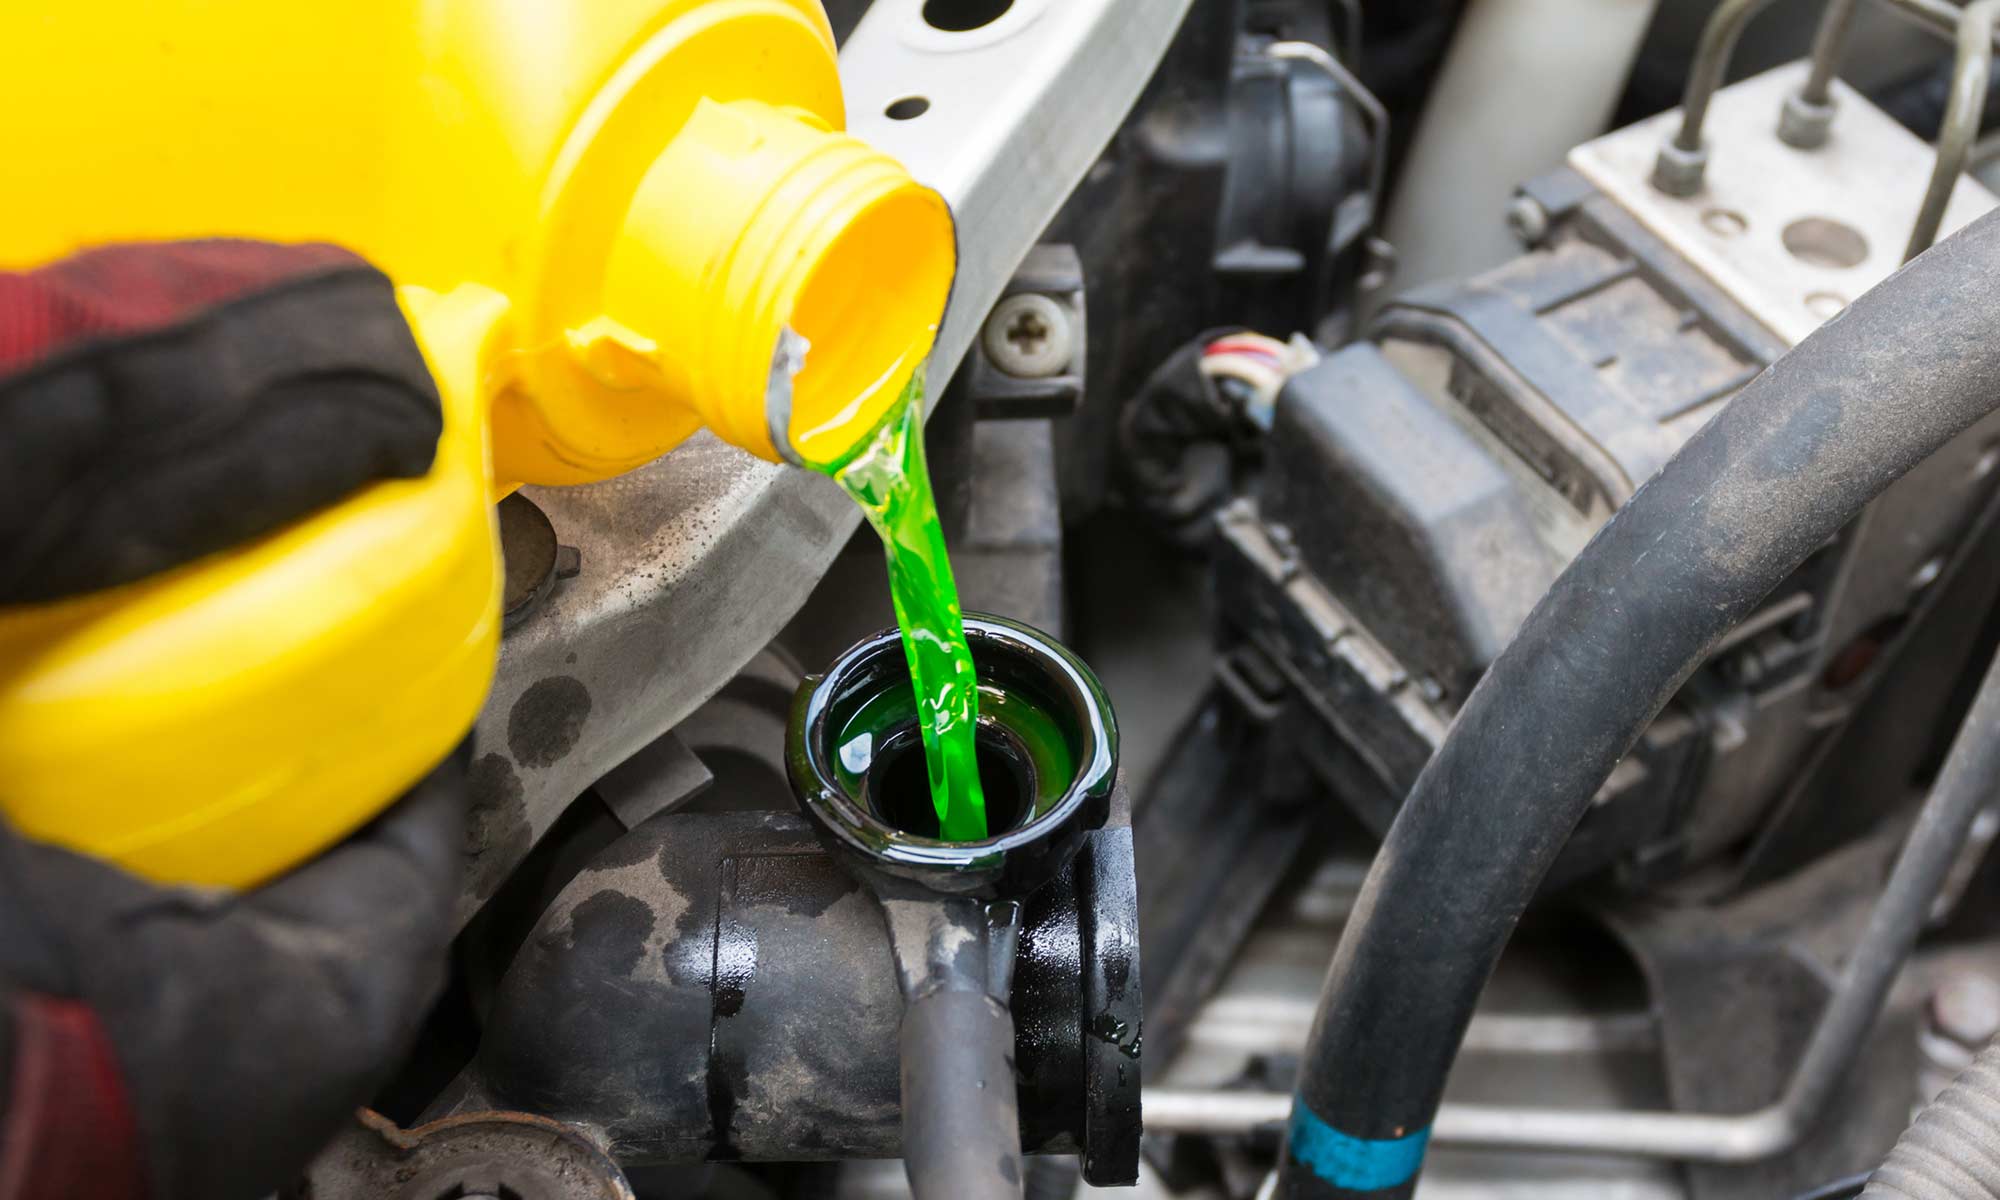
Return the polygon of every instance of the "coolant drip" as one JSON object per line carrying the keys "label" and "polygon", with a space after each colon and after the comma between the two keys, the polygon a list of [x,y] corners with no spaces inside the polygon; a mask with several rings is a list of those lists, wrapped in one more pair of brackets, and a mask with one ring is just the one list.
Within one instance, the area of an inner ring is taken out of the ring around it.
{"label": "coolant drip", "polygon": [[979,704],[977,678],[964,631],[963,617],[923,451],[924,372],[918,369],[876,429],[846,462],[825,469],[860,506],[885,547],[892,599],[912,677],[931,795],[944,841],[973,841],[988,836],[986,808],[979,775],[975,738]]}

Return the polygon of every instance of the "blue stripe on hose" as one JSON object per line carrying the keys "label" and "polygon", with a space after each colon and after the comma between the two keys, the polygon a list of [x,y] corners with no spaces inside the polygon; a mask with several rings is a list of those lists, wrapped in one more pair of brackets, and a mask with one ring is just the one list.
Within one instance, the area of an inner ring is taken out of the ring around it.
{"label": "blue stripe on hose", "polygon": [[1431,1131],[1427,1128],[1395,1139],[1364,1139],[1341,1132],[1313,1113],[1299,1096],[1294,1098],[1289,1135],[1289,1154],[1331,1186],[1352,1191],[1369,1191],[1396,1187],[1413,1179],[1422,1163]]}

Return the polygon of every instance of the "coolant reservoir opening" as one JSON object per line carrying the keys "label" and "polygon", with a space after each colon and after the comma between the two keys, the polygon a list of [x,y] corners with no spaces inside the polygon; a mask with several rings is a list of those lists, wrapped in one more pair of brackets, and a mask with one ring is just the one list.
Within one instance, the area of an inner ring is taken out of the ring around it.
{"label": "coolant reservoir opening", "polygon": [[[863,783],[862,798],[872,813],[900,832],[932,840],[941,837],[939,817],[930,790],[922,741],[914,722],[892,734],[874,756]],[[992,722],[980,722],[976,734],[978,771],[984,796],[989,837],[1019,828],[1034,811],[1037,782],[1033,761],[1018,739],[1002,726]]]}
{"label": "coolant reservoir opening", "polygon": [[878,198],[837,233],[799,292],[788,326],[810,344],[803,366],[793,380],[788,434],[799,459],[812,464],[833,464],[847,456],[893,405],[904,382],[929,351],[952,284],[953,257],[938,250],[952,245],[951,217],[941,197],[927,189],[909,185]]}

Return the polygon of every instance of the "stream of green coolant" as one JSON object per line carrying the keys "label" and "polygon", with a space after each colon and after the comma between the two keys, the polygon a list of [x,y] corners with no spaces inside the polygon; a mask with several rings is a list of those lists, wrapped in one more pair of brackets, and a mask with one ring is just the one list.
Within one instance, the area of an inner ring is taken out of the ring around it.
{"label": "stream of green coolant", "polygon": [[924,455],[923,423],[924,372],[918,369],[878,427],[849,460],[827,471],[860,506],[884,544],[893,603],[913,681],[932,799],[944,841],[981,840],[988,835],[985,803],[979,778],[975,738],[979,699],[977,678],[964,631],[962,613]]}

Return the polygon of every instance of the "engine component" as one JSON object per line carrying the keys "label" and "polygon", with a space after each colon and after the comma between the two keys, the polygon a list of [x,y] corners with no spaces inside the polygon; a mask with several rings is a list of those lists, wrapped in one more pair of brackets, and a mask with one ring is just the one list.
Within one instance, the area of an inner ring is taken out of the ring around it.
{"label": "engine component", "polygon": [[[910,747],[832,718],[784,752],[785,701],[805,671],[885,621],[872,544],[845,558],[753,671],[684,718],[790,611],[847,527],[817,501],[692,445],[615,487],[531,496],[551,517],[486,724],[468,907],[513,875],[458,947],[469,1031],[391,1113],[409,1117],[473,1057],[436,1112],[521,1107],[601,1145],[642,1196],[906,1197],[1039,1195],[1038,1168],[1120,1182],[1138,1166],[1138,926],[1154,992],[1144,1020],[1161,1102],[1143,1170],[1148,1194],[1249,1196],[1283,1145],[1392,1196],[1423,1163],[1422,1090],[1452,1054],[1458,1011],[1536,878],[1558,885],[1488,989],[1428,1144],[1445,1147],[1422,1183],[1440,1196],[1762,1200],[1878,1162],[1909,1111],[1920,985],[1973,951],[1933,945],[1863,1036],[1954,825],[1926,814],[1865,943],[1856,941],[1965,685],[2000,578],[2000,418],[1984,419],[1846,523],[1835,512],[1895,468],[1848,443],[1926,420],[1911,379],[1828,388],[1836,417],[1746,384],[1900,262],[1928,175],[1953,176],[1942,229],[1995,202],[1832,78],[1836,51],[1708,97],[1701,189],[1676,198],[1649,181],[1672,114],[1599,139],[1520,191],[1508,213],[1525,251],[1490,274],[1401,296],[1349,344],[1369,282],[1386,132],[1359,79],[1394,78],[1324,0],[1223,0],[1195,8],[1132,121],[1047,230],[1050,199],[1076,183],[1104,100],[1151,69],[1177,0],[888,0],[848,5],[851,115],[955,201],[967,259],[933,375],[967,354],[930,426],[964,596],[1054,630],[1077,599],[1083,638],[1186,604],[1188,557],[1211,553],[1222,628],[1211,678],[1191,612],[1163,647],[1147,622],[1111,683],[1172,710],[1134,739],[1134,831],[1120,789],[1080,820],[997,864],[898,856],[925,812],[888,779]],[[1799,437],[1769,474],[1705,510],[1669,459],[1732,434],[1723,409],[1743,391]],[[1969,896],[1950,932],[1976,924],[1996,883],[1968,844],[1946,891]],[[1370,49],[1409,17],[1530,5],[1369,5]],[[847,660],[805,695],[862,704],[873,673]],[[1664,510],[1685,507],[1742,553],[1707,561]],[[1019,782],[1025,739],[990,730],[987,767]],[[1053,442],[1082,553],[1065,584]],[[1993,360],[1965,313],[1940,309],[1953,352]],[[1660,679],[1700,625],[1719,636],[1684,682]],[[1808,561],[1752,603],[1744,577],[1797,550]],[[1094,553],[1133,525],[1166,526],[1173,544]],[[551,582],[553,534],[588,554],[576,580]],[[1741,585],[1716,612],[1673,565]],[[1397,828],[1357,911],[1349,908],[1376,835]],[[801,815],[733,811],[788,804],[787,767],[811,784]],[[1352,921],[1322,1013],[1317,983],[1340,924]],[[1833,0],[1821,42],[1836,46],[1856,4]],[[1814,547],[1781,536],[1792,517],[1821,523]],[[1589,607],[1531,616],[1547,588]],[[1627,684],[1667,706],[1640,722]],[[1098,614],[1092,589],[1110,582],[1120,606]],[[1091,513],[1106,478],[1122,512]],[[894,666],[893,642],[852,652]],[[1614,768],[1609,743],[1643,730]],[[1925,353],[1899,332],[1897,363]]]}
{"label": "engine component", "polygon": [[982,691],[980,775],[996,784],[988,816],[992,837],[972,842],[941,842],[918,751],[914,710],[907,700],[910,678],[898,631],[888,630],[855,645],[828,669],[800,685],[787,733],[787,770],[804,812],[848,865],[883,898],[942,894],[1021,901],[1068,863],[1084,835],[1103,826],[1117,761],[1116,728],[1100,685],[1079,660],[1044,635],[1004,618],[967,614],[964,621]]}
{"label": "engine component", "polygon": [[[1691,204],[1654,193],[1642,174],[1670,114],[1578,149],[1575,164],[1524,189],[1549,224],[1531,253],[1483,277],[1404,294],[1377,316],[1370,341],[1348,346],[1293,381],[1279,402],[1264,495],[1223,515],[1220,578],[1225,621],[1284,674],[1333,736],[1303,739],[1299,748],[1375,830],[1384,830],[1466,695],[1576,550],[1705,422],[1812,322],[1811,298],[1890,271],[1912,210],[1854,195],[1840,218],[1798,212],[1797,195],[1829,196],[1841,162],[1784,148],[1767,128],[1761,135],[1786,159],[1775,187],[1754,162],[1718,151],[1707,192]],[[2000,423],[1989,422],[1895,484],[1867,518],[1837,533],[1715,646],[1705,664],[1604,785],[1550,877],[1556,885],[1615,865],[1629,883],[1651,885],[1728,858],[1730,877],[1766,876],[1797,861],[1790,831],[1825,819],[1812,768],[1852,719],[1967,557],[2000,482],[1982,463]],[[1845,91],[1841,153],[1929,168],[1922,144]],[[1717,96],[1711,126],[1766,125],[1806,68],[1775,70]],[[1951,210],[1955,221],[1995,201],[1964,180]]]}
{"label": "engine component", "polygon": [[1922,1067],[1917,1093],[1924,1104],[1932,1101],[1961,1072],[1965,1070],[1983,1047],[2000,1035],[2000,983],[1984,972],[1963,968],[1948,974],[1933,991],[1926,1006],[1917,1041]]}
{"label": "engine component", "polygon": [[2000,16],[2000,4],[1990,0],[1973,0],[1960,18],[1948,103],[1940,124],[1935,162],[1904,257],[1913,258],[1934,243],[1953,192],[1980,129],[1990,84],[1996,16]]}
{"label": "engine component", "polygon": [[[1687,78],[1673,136],[1659,147],[1649,181],[1663,195],[1690,198],[1703,190],[1709,155],[1702,128],[1744,27],[1772,0],[1722,0],[1704,24],[1699,46]],[[1953,90],[1958,93],[1958,132],[1950,132],[1953,122],[1947,118],[1939,138],[1938,170],[1931,174],[1931,194],[1924,208],[1955,183],[1966,145],[1976,133],[1981,103],[1971,93],[1986,76],[1981,53],[1971,44],[1981,33],[1989,44],[1995,32],[1991,17],[1970,5],[1960,8],[1942,0],[1886,0],[1891,10],[1959,44]],[[1838,101],[1832,82],[1855,14],[1852,0],[1829,0],[1814,38],[1810,66],[1801,86],[1784,97],[1777,111],[1776,137],[1782,144],[1805,151],[1825,147]],[[1913,236],[1906,257],[1921,251],[1930,242]],[[1922,233],[1929,218],[1920,216],[1916,229]]]}
{"label": "engine component", "polygon": [[[1156,1062],[1173,1062],[1197,1012],[1234,961],[1247,934],[1296,859],[1306,852],[1309,831],[1321,808],[1299,771],[1272,767],[1292,760],[1269,752],[1277,740],[1257,719],[1238,710],[1257,683],[1241,679],[1228,662],[1222,667],[1225,688],[1205,699],[1174,736],[1173,749],[1134,798],[1135,858],[1146,885],[1141,898],[1142,949],[1147,968],[1146,1040]],[[1275,692],[1277,680],[1258,681]],[[1277,706],[1264,701],[1265,715]],[[1265,698],[1250,694],[1250,705]]]}
{"label": "engine component", "polygon": [[[1931,904],[1973,822],[2000,784],[2000,659],[1994,660],[1938,782],[1912,828],[1860,938],[1847,955],[1841,978],[1816,1022],[1809,1042],[1779,1101],[1755,1112],[1727,1116],[1676,1112],[1573,1112],[1542,1108],[1502,1109],[1474,1106],[1440,1109],[1434,1131],[1440,1139],[1463,1144],[1661,1157],[1700,1162],[1747,1162],[1769,1157],[1795,1144],[1818,1118],[1833,1089],[1851,1065],[1929,915]],[[1205,1103],[1200,1097],[1170,1096],[1177,1118],[1215,1121],[1226,1111],[1247,1119],[1260,1112],[1253,1097],[1241,1096]]]}
{"label": "engine component", "polygon": [[1032,248],[1001,293],[961,372],[979,419],[1057,418],[1074,412],[1082,397],[1087,339],[1084,276],[1075,248],[1064,244],[1040,244]]}
{"label": "engine component", "polygon": [[[904,1002],[900,1042],[903,1154],[917,1199],[1021,1197],[1023,1177],[1011,1054],[1016,1032],[1009,1006],[1024,903],[1070,863],[1087,834],[1104,826],[1116,770],[1116,733],[1109,706],[1092,674],[1072,655],[1034,630],[995,618],[966,617],[965,627],[982,695],[977,741],[991,837],[971,842],[942,841],[926,780],[906,652],[895,629],[868,639],[800,687],[786,738],[788,773],[802,809],[835,856],[876,898],[883,910]],[[1119,1155],[1116,1145],[1100,1145],[1085,1155],[1098,1174]],[[1089,996],[1085,1006],[1093,1011],[1110,997]],[[1136,976],[1117,985],[1138,995]],[[1135,1072],[1139,1033],[1130,1030]]]}
{"label": "engine component", "polygon": [[[492,1107],[492,1101],[604,1130],[620,1164],[894,1157],[901,1152],[898,1043],[903,1001],[881,907],[825,849],[804,817],[772,813],[685,813],[656,816],[606,850],[556,898],[502,981],[477,1062],[447,1110]],[[1092,1177],[1115,1183],[1136,1168],[1138,993],[1131,985],[1136,932],[1129,829],[1115,816],[1113,825],[1087,836],[1076,860],[1023,906],[1012,996],[1022,1145],[1028,1153],[1082,1153]],[[1093,994],[1111,1001],[1106,1009],[1089,1007]]]}
{"label": "engine component", "polygon": [[517,1112],[470,1112],[404,1131],[374,1112],[360,1110],[353,1121],[311,1164],[302,1183],[284,1194],[285,1200],[504,1200],[633,1200],[633,1193],[621,1171],[600,1146],[578,1128],[556,1121]]}
{"label": "engine component", "polygon": [[1237,322],[1281,335],[1327,325],[1334,334],[1348,327],[1358,279],[1371,260],[1368,247],[1379,216],[1387,149],[1386,113],[1343,61],[1358,48],[1339,41],[1326,4],[1306,0],[1270,0],[1260,4],[1213,3],[1192,10],[1136,113],[1051,226],[1050,238],[1074,244],[1092,288],[1088,392],[1115,402],[1085,405],[1063,431],[1063,498],[1071,520],[1096,510],[1119,475],[1118,402],[1137,393],[1159,362],[1202,331]]}
{"label": "engine component", "polygon": [[[1611,770],[1717,641],[1859,510],[1896,479],[2000,405],[1987,384],[2000,359],[2000,313],[1980,301],[2000,257],[2000,219],[1990,215],[1873,290],[1765,373],[1701,430],[1565,570],[1461,709],[1451,732],[1399,811],[1329,973],[1294,1111],[1291,1154],[1280,1165],[1281,1196],[1339,1195],[1339,1173],[1319,1174],[1300,1159],[1318,1140],[1389,1145],[1408,1172],[1384,1186],[1407,1195],[1448,1065],[1486,975],[1519,914]],[[1931,335],[1915,345],[1897,334],[1919,319]]]}
{"label": "engine component", "polygon": [[[452,1112],[503,1104],[601,1130],[620,1164],[893,1156],[951,1152],[918,1117],[905,1141],[898,1031],[911,1056],[951,1070],[976,1046],[958,1021],[909,1022],[943,995],[1012,996],[1010,1110],[1018,1103],[1020,1143],[1029,1153],[1080,1153],[1086,1179],[1128,1183],[1137,1171],[1140,1002],[1130,824],[1109,790],[1116,757],[1108,712],[1085,671],[1043,639],[1002,622],[968,620],[982,677],[1011,699],[990,705],[990,801],[1018,796],[1009,831],[983,843],[950,844],[908,834],[930,809],[914,727],[903,723],[869,733],[865,757],[849,724],[869,700],[907,698],[908,677],[893,633],[869,639],[799,693],[788,767],[812,815],[665,813],[605,848],[551,903],[500,985],[478,1059],[445,1107]],[[997,1115],[1002,1098],[973,1101]],[[990,1176],[999,1152],[975,1165]],[[920,1114],[948,1120],[955,1108]]]}

